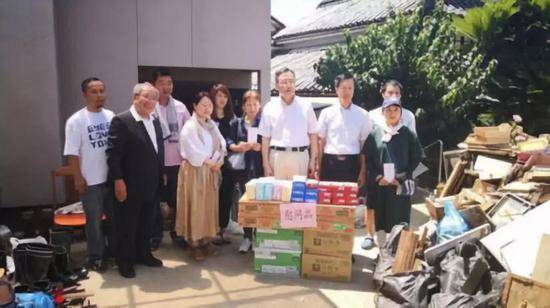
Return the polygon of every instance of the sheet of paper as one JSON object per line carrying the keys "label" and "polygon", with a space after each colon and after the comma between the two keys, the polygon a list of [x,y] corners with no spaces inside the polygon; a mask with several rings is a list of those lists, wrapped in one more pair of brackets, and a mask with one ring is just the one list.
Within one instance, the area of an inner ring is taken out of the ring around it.
{"label": "sheet of paper", "polygon": [[384,173],[384,177],[388,182],[392,182],[395,178],[395,165],[392,163],[386,163],[383,165]]}
{"label": "sheet of paper", "polygon": [[257,143],[258,129],[257,127],[249,127],[248,130],[248,135],[247,142],[250,143]]}
{"label": "sheet of paper", "polygon": [[281,228],[299,228],[316,227],[317,225],[316,208],[315,204],[301,203],[291,203],[289,204],[281,204],[280,208],[281,224]]}

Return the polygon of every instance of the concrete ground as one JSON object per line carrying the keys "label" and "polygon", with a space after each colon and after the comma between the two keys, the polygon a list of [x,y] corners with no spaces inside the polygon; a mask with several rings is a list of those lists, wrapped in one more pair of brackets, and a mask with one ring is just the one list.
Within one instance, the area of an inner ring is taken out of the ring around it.
{"label": "concrete ground", "polygon": [[[100,307],[263,307],[317,307],[374,307],[374,297],[376,293],[371,279],[375,264],[375,259],[378,252],[376,248],[369,251],[361,250],[360,245],[364,235],[364,230],[356,230],[354,253],[356,261],[353,266],[352,282],[344,283],[316,280],[292,279],[254,274],[252,269],[253,253],[242,255],[237,252],[241,237],[237,235],[231,235],[232,244],[221,247],[220,255],[211,257],[203,262],[197,262],[192,259],[188,252],[172,245],[168,235],[155,255],[163,260],[164,268],[136,267],[136,279],[125,279],[120,276],[115,268],[110,268],[105,274],[90,273],[90,278],[81,282],[86,291],[96,294],[89,300]],[[413,205],[412,224],[416,226],[423,224],[428,218],[423,204]],[[85,249],[84,243],[80,243],[72,249],[83,253]]]}

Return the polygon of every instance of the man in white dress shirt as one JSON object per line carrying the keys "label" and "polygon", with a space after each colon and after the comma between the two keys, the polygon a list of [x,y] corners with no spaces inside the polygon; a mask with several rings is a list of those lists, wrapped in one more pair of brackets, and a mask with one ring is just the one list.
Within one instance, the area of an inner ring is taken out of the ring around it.
{"label": "man in white dress shirt", "polygon": [[372,129],[373,125],[366,110],[352,103],[354,92],[355,81],[352,75],[348,74],[341,74],[336,77],[334,82],[337,96],[338,96],[338,104],[323,109],[319,117],[317,129],[319,138],[319,168],[320,180],[326,181],[357,182],[361,187],[364,182],[366,169],[365,160],[361,159],[360,152],[364,143]]}
{"label": "man in white dress shirt", "polygon": [[314,178],[316,169],[317,149],[316,118],[311,104],[295,95],[295,74],[290,68],[283,68],[275,73],[276,88],[279,92],[279,97],[266,104],[263,110],[258,132],[262,137],[262,157],[265,176],[273,176],[278,179],[291,179],[295,175],[308,175]]}

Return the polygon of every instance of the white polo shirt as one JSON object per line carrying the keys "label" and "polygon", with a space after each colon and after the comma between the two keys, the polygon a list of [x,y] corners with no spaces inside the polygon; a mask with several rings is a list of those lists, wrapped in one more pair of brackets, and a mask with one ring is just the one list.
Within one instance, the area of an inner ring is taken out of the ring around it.
{"label": "white polo shirt", "polygon": [[322,110],[318,122],[317,130],[320,137],[326,140],[324,149],[324,153],[336,155],[354,155],[360,153],[362,145],[372,130],[373,124],[369,117],[368,111],[352,103],[346,110],[343,106],[339,103]]}
{"label": "white polo shirt", "polygon": [[[401,124],[407,127],[416,135],[416,125],[415,116],[409,109],[402,108]],[[385,124],[385,118],[382,112],[382,107],[377,107],[379,108],[374,109],[369,112],[370,119],[374,121],[375,125],[376,124],[383,127]]]}
{"label": "white polo shirt", "polygon": [[154,146],[155,151],[158,153],[158,148],[156,134],[153,122],[154,118],[150,114],[148,118],[144,118],[140,115],[138,113],[133,104],[130,109],[130,111],[132,115],[137,122],[141,121],[143,122],[147,132]]}
{"label": "white polo shirt", "polygon": [[261,136],[270,138],[270,146],[289,147],[298,147],[309,146],[310,142],[308,134],[315,134],[317,125],[316,121],[316,117],[311,104],[298,96],[294,96],[292,103],[288,105],[282,101],[280,97],[273,99],[267,103],[262,111],[261,121],[260,122],[258,132]]}

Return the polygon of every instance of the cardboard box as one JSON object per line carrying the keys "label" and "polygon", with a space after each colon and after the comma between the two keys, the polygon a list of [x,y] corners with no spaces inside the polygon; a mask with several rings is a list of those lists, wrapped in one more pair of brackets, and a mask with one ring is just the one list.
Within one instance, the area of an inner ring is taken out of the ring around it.
{"label": "cardboard box", "polygon": [[334,232],[347,233],[354,234],[355,230],[354,222],[340,222],[321,220],[320,220],[318,216],[317,223],[317,227],[313,228],[305,228],[304,230],[322,231],[329,232]]}
{"label": "cardboard box", "polygon": [[312,189],[308,188],[307,187],[305,195],[304,202],[309,203],[317,203],[318,197],[318,192],[316,189]]}
{"label": "cardboard box", "polygon": [[239,202],[239,213],[243,213],[248,216],[249,215],[254,215],[258,216],[263,215],[280,215],[280,202],[275,202],[260,201],[256,202]]}
{"label": "cardboard box", "polygon": [[255,242],[255,247],[259,248],[276,249],[296,251],[302,251],[303,235],[303,231],[299,230],[289,229],[257,229],[256,233]]}
{"label": "cardboard box", "polygon": [[276,274],[291,277],[300,277],[301,267],[301,252],[271,249],[264,249],[256,248],[254,252],[254,271],[258,273]]}
{"label": "cardboard box", "polygon": [[342,257],[351,257],[354,243],[354,238],[353,234],[345,233],[315,231],[307,229],[303,231],[303,253],[322,255]]}
{"label": "cardboard box", "polygon": [[304,253],[302,256],[302,278],[314,278],[346,282],[351,280],[352,260],[351,256],[343,258],[339,257],[317,255]]}
{"label": "cardboard box", "polygon": [[[318,204],[316,208],[317,215],[318,219],[320,216],[324,220],[335,218],[343,218],[354,222],[355,216],[355,207],[343,207],[335,205],[330,205]],[[343,220],[338,220],[341,221]]]}
{"label": "cardboard box", "polygon": [[239,225],[243,227],[256,228],[263,228],[267,229],[274,228],[279,228],[281,227],[280,222],[280,216],[277,218],[263,217],[247,216],[239,214],[238,221]]}

